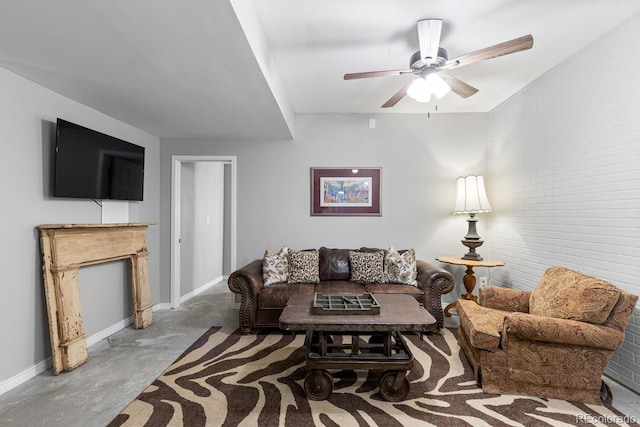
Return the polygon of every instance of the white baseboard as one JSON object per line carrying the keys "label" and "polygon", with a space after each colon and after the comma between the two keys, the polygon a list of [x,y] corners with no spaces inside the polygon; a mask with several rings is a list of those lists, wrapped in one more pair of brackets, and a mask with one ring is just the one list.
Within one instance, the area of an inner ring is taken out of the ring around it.
{"label": "white baseboard", "polygon": [[[51,368],[53,364],[51,356],[45,360],[40,362],[12,377],[0,383],[0,395],[5,393]],[[95,344],[132,324],[134,320],[133,315],[92,335],[87,338],[87,348]],[[181,303],[186,301],[205,291],[212,286],[224,280],[226,276],[222,276],[209,282],[188,294],[180,298]],[[171,308],[171,303],[159,303],[152,306],[152,311],[167,310]]]}
{"label": "white baseboard", "polygon": [[27,369],[15,376],[7,380],[0,383],[0,395],[1,395],[20,385],[25,382],[52,367],[52,361],[51,357],[50,357]]}
{"label": "white baseboard", "polygon": [[133,323],[133,316],[131,316],[99,332],[87,337],[87,347],[91,347],[93,345],[115,333],[125,328]]}
{"label": "white baseboard", "polygon": [[[213,286],[228,279],[228,276],[221,276],[215,279],[214,279],[195,289],[189,293],[184,295],[180,297],[180,304],[181,304],[200,294],[204,292]],[[227,279],[224,278],[227,277]]]}
{"label": "white baseboard", "polygon": [[162,310],[166,310],[171,309],[171,304],[169,303],[158,303],[152,306],[152,311],[154,312]]}

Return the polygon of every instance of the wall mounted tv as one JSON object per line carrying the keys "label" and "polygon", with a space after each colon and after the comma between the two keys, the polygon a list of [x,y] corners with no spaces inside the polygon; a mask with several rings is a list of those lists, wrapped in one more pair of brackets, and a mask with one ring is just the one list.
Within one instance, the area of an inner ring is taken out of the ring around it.
{"label": "wall mounted tv", "polygon": [[129,200],[139,201],[143,200],[145,148],[58,118],[56,134],[54,188],[53,197]]}

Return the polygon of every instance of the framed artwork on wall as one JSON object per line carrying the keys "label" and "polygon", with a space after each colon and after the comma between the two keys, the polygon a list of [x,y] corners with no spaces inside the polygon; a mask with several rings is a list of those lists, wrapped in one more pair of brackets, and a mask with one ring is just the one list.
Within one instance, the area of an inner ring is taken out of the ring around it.
{"label": "framed artwork on wall", "polygon": [[311,215],[340,216],[381,216],[381,168],[327,168],[311,167]]}

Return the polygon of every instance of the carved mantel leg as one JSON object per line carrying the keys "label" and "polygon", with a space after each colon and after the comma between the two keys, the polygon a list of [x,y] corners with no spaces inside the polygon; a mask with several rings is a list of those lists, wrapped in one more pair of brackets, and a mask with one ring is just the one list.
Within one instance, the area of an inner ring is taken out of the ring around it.
{"label": "carved mantel leg", "polygon": [[134,313],[134,321],[136,329],[141,329],[145,328],[153,323],[152,305],[148,283],[148,265],[147,263],[148,253],[145,251],[132,256],[131,259],[132,289]]}
{"label": "carved mantel leg", "polygon": [[80,304],[80,298],[78,284],[78,268],[71,268],[67,269],[62,269],[54,272],[54,283],[57,312],[57,319],[59,338],[58,350],[59,354],[54,359],[60,359],[60,365],[59,369],[66,371],[70,370],[85,362],[88,358],[86,344],[86,334],[84,330]]}

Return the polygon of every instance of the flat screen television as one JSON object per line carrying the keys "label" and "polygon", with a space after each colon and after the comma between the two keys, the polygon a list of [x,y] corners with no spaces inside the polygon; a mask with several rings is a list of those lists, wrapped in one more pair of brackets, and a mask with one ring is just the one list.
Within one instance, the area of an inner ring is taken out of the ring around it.
{"label": "flat screen television", "polygon": [[57,122],[55,151],[53,196],[57,197],[143,201],[145,148],[58,118]]}

